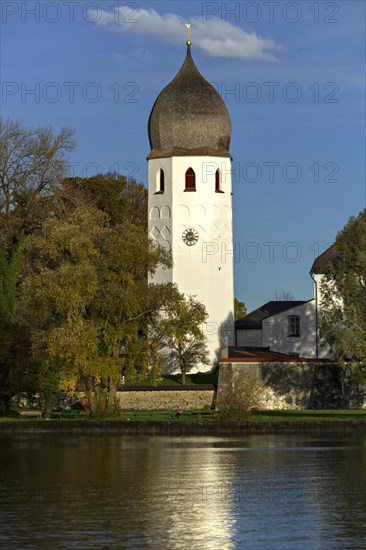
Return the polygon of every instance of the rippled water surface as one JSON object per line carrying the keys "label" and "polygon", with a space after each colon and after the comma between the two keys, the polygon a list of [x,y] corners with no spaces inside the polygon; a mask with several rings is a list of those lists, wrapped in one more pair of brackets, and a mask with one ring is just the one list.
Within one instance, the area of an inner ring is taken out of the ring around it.
{"label": "rippled water surface", "polygon": [[332,435],[256,435],[229,437],[145,436],[75,436],[34,434],[23,436],[0,435],[0,547],[6,549],[85,549],[98,548],[220,550],[235,548],[262,549],[308,549],[366,548],[366,436],[362,434]]}

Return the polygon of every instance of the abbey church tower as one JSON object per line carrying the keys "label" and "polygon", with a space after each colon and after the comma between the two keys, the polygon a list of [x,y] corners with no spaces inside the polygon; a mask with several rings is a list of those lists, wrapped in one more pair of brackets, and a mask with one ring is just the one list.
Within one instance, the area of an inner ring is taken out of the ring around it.
{"label": "abbey church tower", "polygon": [[228,345],[234,345],[234,314],[231,159],[229,149],[231,134],[231,122],[225,103],[215,89],[205,80],[194,63],[188,42],[186,58],[177,75],[163,90],[156,100],[150,115],[148,128],[151,151],[148,156],[149,220],[149,237],[171,251],[174,264],[170,270],[159,269],[151,280],[156,283],[169,281],[177,284],[180,292],[193,295],[205,305],[209,315],[205,329],[212,364],[219,355],[220,349]]}

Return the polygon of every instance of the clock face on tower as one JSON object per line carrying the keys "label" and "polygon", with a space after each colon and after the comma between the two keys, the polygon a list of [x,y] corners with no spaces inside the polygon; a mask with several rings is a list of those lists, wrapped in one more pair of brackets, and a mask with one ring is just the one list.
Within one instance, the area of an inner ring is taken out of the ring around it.
{"label": "clock face on tower", "polygon": [[188,246],[192,246],[196,244],[199,238],[199,235],[197,231],[193,228],[188,228],[183,232],[182,236],[183,242]]}

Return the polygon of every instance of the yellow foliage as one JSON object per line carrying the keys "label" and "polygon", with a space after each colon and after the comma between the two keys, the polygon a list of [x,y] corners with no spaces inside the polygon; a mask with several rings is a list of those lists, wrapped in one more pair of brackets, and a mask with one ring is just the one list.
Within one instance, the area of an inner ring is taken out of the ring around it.
{"label": "yellow foliage", "polygon": [[65,375],[64,375],[61,380],[59,385],[59,389],[64,392],[71,396],[75,394],[77,381],[76,377],[65,377]]}

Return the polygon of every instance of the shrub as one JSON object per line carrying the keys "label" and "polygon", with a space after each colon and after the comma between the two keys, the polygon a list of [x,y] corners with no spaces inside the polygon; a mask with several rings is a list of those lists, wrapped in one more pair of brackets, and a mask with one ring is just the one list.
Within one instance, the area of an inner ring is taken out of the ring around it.
{"label": "shrub", "polygon": [[256,378],[247,376],[233,375],[232,367],[228,368],[226,384],[221,387],[218,402],[219,415],[222,420],[233,421],[238,421],[246,419],[251,413],[253,409],[258,410],[260,405],[264,390],[263,386],[260,384]]}
{"label": "shrub", "polygon": [[102,391],[100,391],[93,396],[92,403],[92,411],[91,416],[98,418],[115,418],[120,416],[122,411],[119,399],[116,397],[112,399],[108,398],[108,395]]}

